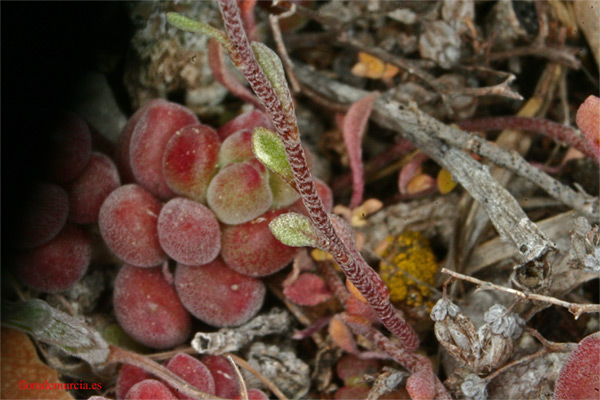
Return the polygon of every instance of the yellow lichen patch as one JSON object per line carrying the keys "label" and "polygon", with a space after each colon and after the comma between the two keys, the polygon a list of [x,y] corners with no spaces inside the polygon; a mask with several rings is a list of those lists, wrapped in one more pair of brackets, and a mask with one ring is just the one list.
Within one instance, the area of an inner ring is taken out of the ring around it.
{"label": "yellow lichen patch", "polygon": [[380,258],[379,274],[389,290],[391,300],[395,302],[402,302],[411,307],[425,305],[432,305],[428,298],[432,295],[429,286],[434,285],[434,278],[438,265],[436,258],[432,251],[429,241],[420,232],[407,231],[395,237],[390,235],[379,245],[375,251]]}

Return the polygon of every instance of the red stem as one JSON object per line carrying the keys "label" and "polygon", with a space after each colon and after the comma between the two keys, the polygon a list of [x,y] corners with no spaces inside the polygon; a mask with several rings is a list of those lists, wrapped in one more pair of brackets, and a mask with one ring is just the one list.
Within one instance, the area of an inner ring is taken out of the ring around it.
{"label": "red stem", "polygon": [[196,399],[223,399],[221,398],[199,390],[192,386],[187,382],[167,369],[163,366],[143,355],[137,354],[127,350],[110,345],[110,354],[108,359],[106,365],[113,363],[130,364],[143,369],[153,375],[157,378],[161,379],[173,387],[179,390],[182,395],[189,396]]}
{"label": "red stem", "polygon": [[522,130],[544,135],[551,138],[556,141],[565,143],[570,146],[575,148],[586,156],[598,163],[600,161],[598,157],[586,144],[583,138],[573,129],[556,122],[538,118],[515,116],[501,116],[497,117],[489,117],[471,120],[460,121],[456,123],[460,128],[468,131],[513,129],[516,130]]}
{"label": "red stem", "polygon": [[[373,157],[367,162],[365,164],[364,171],[364,175],[369,177],[388,165],[404,156],[414,149],[414,145],[406,139],[401,139],[399,142],[395,143],[389,148],[385,150]],[[331,186],[332,190],[337,193],[348,190],[352,183],[352,174],[346,174],[333,182]]]}
{"label": "red stem", "polygon": [[396,361],[409,370],[412,375],[409,379],[420,380],[422,388],[427,392],[433,391],[435,399],[444,400],[451,400],[451,398],[441,381],[433,373],[431,363],[427,357],[414,353],[408,352],[394,344],[391,340],[375,329],[362,318],[348,314],[344,313],[339,315],[343,322],[347,324],[355,334],[364,336]]}
{"label": "red stem", "polygon": [[389,300],[387,289],[379,277],[366,263],[359,254],[357,260],[352,256],[336,234],[316,190],[300,141],[296,118],[292,107],[291,112],[285,112],[274,89],[258,64],[245,33],[237,5],[235,0],[218,0],[219,5],[231,47],[230,57],[246,78],[257,96],[261,100],[277,131],[284,145],[298,191],[314,225],[325,236],[324,244],[346,275],[368,301],[386,328],[396,335],[410,352],[418,348],[418,337],[409,325],[396,314]]}

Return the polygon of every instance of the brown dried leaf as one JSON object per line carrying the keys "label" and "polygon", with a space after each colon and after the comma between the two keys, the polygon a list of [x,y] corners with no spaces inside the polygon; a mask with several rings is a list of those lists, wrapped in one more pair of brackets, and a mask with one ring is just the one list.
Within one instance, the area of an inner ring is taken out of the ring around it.
{"label": "brown dried leaf", "polygon": [[2,350],[1,359],[1,398],[6,399],[74,399],[67,390],[30,390],[24,389],[22,385],[35,383],[44,384],[45,382],[52,383],[59,383],[58,372],[40,361],[32,342],[26,334],[12,329],[3,327],[1,331],[1,346]]}

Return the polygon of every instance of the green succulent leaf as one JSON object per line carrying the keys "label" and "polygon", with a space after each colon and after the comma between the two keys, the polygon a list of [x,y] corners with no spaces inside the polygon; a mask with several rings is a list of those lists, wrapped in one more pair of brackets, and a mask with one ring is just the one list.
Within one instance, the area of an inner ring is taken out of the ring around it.
{"label": "green succulent leaf", "polygon": [[261,68],[275,91],[285,113],[288,115],[295,117],[293,102],[290,91],[288,87],[282,63],[278,55],[272,50],[264,44],[257,42],[252,42],[252,49]]}
{"label": "green succulent leaf", "polygon": [[22,331],[31,335],[37,340],[57,346],[68,354],[78,357],[95,366],[104,363],[109,355],[108,345],[98,332],[86,324],[83,320],[69,315],[52,307],[41,299],[33,299],[25,302],[13,304],[2,303],[2,325]]}
{"label": "green succulent leaf", "polygon": [[279,176],[289,185],[293,188],[296,188],[292,170],[287,158],[286,151],[283,143],[277,134],[263,127],[258,127],[253,130],[252,139],[252,147],[255,157],[270,170]]}
{"label": "green succulent leaf", "polygon": [[304,215],[294,212],[290,212],[279,216],[269,223],[269,227],[273,235],[281,242],[286,245],[294,247],[319,247],[321,240],[321,234],[314,226],[311,220]]}
{"label": "green succulent leaf", "polygon": [[205,23],[199,22],[174,12],[167,12],[167,19],[169,23],[178,28],[185,31],[204,34],[214,38],[222,44],[228,50],[231,46],[231,45],[225,33]]}

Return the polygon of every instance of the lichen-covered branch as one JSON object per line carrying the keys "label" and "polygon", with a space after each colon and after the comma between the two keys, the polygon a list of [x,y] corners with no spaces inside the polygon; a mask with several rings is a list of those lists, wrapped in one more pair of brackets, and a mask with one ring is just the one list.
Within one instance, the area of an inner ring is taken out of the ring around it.
{"label": "lichen-covered branch", "polygon": [[548,296],[531,293],[526,293],[510,288],[494,284],[490,282],[484,281],[443,268],[440,272],[448,274],[454,278],[473,283],[482,287],[497,290],[511,294],[521,299],[527,300],[538,301],[556,305],[567,308],[575,317],[577,320],[583,313],[595,313],[600,312],[600,304],[578,304],[565,301]]}
{"label": "lichen-covered branch", "polygon": [[269,313],[257,316],[247,323],[235,328],[223,328],[216,332],[197,332],[192,342],[192,347],[200,354],[214,354],[218,355],[230,352],[234,352],[249,344],[255,338],[277,333],[282,333],[288,330],[291,324],[291,319],[289,313],[280,309],[273,309]]}
{"label": "lichen-covered branch", "polygon": [[[381,96],[376,102],[373,112],[373,119],[383,126],[398,131],[452,174],[453,178],[461,184],[485,209],[502,239],[512,243],[519,251],[523,263],[540,259],[555,247],[551,242],[526,215],[512,195],[494,180],[487,168],[460,149],[466,148],[487,157],[495,162],[534,182],[554,197],[573,208],[594,219],[598,219],[597,199],[592,198],[576,192],[560,183],[528,163],[516,154],[502,150],[482,139],[457,129],[452,128],[414,109],[408,109],[400,103]],[[324,96],[340,101],[350,103],[364,96],[366,92],[329,79],[304,66],[297,65],[296,74],[302,83]],[[478,144],[473,146],[468,146],[469,141]]]}

